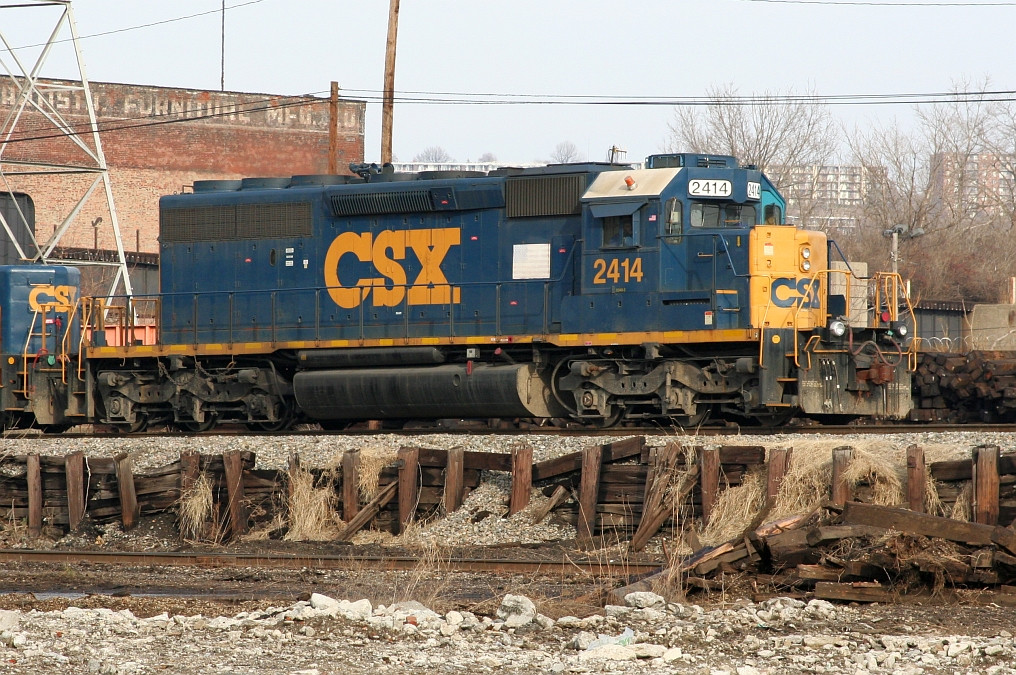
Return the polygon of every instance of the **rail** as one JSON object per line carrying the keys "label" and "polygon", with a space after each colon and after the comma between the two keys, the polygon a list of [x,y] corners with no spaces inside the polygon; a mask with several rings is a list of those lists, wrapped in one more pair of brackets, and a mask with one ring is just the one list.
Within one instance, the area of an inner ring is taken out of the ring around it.
{"label": "rail", "polygon": [[[216,568],[361,570],[365,568],[390,571],[418,569],[423,562],[419,556],[393,555],[343,555],[204,552],[57,551],[53,550],[0,549],[0,563],[90,564]],[[442,571],[503,573],[508,574],[551,574],[555,576],[578,576],[611,577],[640,575],[660,570],[664,561],[624,559],[620,560],[562,557],[557,559],[539,558],[478,558],[450,555],[439,562]]]}

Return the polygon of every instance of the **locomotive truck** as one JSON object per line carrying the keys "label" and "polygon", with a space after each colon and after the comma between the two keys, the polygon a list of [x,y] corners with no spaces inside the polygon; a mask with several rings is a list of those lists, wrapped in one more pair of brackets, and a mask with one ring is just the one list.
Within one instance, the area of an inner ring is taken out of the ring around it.
{"label": "locomotive truck", "polygon": [[[128,298],[118,308],[101,299],[81,298],[77,270],[59,266],[12,266],[0,272],[3,423],[8,427],[36,425],[53,432],[89,420],[135,431],[157,423],[199,431],[224,422],[277,431],[301,420],[336,429],[365,419],[400,424],[410,420],[517,418],[605,426],[632,421],[689,427],[722,417],[774,425],[796,414],[826,419],[906,416],[911,406],[910,380],[915,361],[894,275],[860,276],[825,234],[785,224],[785,201],[765,174],[728,156],[694,154],[651,155],[642,168],[612,163],[565,164],[478,172],[395,173],[390,166],[358,165],[350,176],[326,175],[195,182],[193,191],[160,199],[160,295]],[[158,323],[156,344],[132,344],[131,321],[148,314]],[[108,322],[116,308],[127,339],[108,344]]]}

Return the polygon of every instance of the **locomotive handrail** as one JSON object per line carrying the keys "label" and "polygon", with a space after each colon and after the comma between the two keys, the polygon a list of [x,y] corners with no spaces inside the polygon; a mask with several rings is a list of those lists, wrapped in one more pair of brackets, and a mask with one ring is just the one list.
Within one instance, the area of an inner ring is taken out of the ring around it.
{"label": "locomotive handrail", "polygon": [[[180,300],[190,305],[191,325],[177,330],[177,336],[189,335],[192,346],[201,345],[203,327],[199,321],[201,306],[210,299],[225,296],[229,307],[229,318],[225,328],[225,339],[215,341],[231,344],[240,340],[240,336],[245,327],[236,324],[239,297],[266,296],[270,299],[270,319],[266,327],[273,343],[277,340],[283,323],[279,319],[280,308],[285,307],[287,297],[305,294],[313,297],[314,315],[312,330],[315,342],[323,339],[323,316],[327,308],[322,295],[333,289],[357,290],[357,334],[354,339],[367,340],[366,301],[373,286],[326,286],[200,292],[196,291],[170,292],[149,296],[111,296],[111,301],[118,297],[124,297],[127,303],[148,300],[156,302],[155,325],[161,329],[161,311],[158,306]],[[560,265],[559,273],[545,279],[527,279],[511,280],[511,284],[535,288],[537,283],[541,285],[543,301],[541,324],[542,332],[549,332],[552,285],[562,282],[569,274],[575,274],[574,263],[578,246],[569,245],[567,257],[555,266]],[[501,302],[504,297],[504,281],[451,281],[431,286],[437,288],[473,288],[492,287],[495,297],[494,332],[500,335],[503,330],[503,316]],[[407,290],[399,306],[403,315],[403,339],[410,339],[412,325],[408,293],[414,283],[392,284],[392,288]],[[456,333],[455,304],[441,303],[447,312],[446,328],[448,337],[454,337]],[[159,334],[157,344],[163,344],[163,336]],[[440,320],[434,326],[441,326]]]}
{"label": "locomotive handrail", "polygon": [[[737,273],[735,267],[726,239],[723,233],[721,233],[712,235],[718,238],[723,244],[723,248],[730,266],[731,272],[734,277],[745,278],[750,278],[751,274],[749,262],[747,273],[741,274]],[[715,275],[715,268],[714,270],[714,277]]]}

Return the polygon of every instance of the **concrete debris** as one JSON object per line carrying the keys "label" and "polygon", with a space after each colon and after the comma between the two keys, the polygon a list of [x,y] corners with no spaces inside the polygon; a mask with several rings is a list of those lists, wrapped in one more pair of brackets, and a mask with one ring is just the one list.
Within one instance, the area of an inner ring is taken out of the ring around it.
{"label": "concrete debris", "polygon": [[[854,675],[858,673],[1015,673],[1016,644],[1011,633],[1000,629],[996,635],[926,635],[908,632],[906,625],[880,631],[877,623],[865,624],[860,608],[782,598],[698,611],[680,604],[631,609],[623,618],[611,619],[601,614],[583,618],[563,617],[547,629],[520,633],[517,629],[539,623],[534,601],[522,595],[505,595],[496,617],[477,616],[456,610],[443,615],[415,602],[372,608],[367,600],[348,601],[314,593],[311,600],[228,616],[209,617],[162,614],[140,618],[128,611],[70,608],[59,612],[9,611],[0,614],[0,672],[129,674],[229,672],[304,675],[368,671],[373,673],[502,671],[516,673],[609,671],[635,674],[692,672],[749,675],[802,672]],[[581,627],[600,626],[599,635]]]}

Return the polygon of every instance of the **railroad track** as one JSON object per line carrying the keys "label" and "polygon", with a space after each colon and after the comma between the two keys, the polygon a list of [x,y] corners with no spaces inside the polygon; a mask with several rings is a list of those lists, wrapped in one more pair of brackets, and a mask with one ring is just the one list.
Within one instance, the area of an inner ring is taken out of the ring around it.
{"label": "railroad track", "polygon": [[414,570],[425,564],[443,572],[470,572],[516,574],[543,574],[557,576],[600,577],[638,576],[659,570],[662,564],[657,561],[634,561],[618,559],[529,559],[448,557],[436,562],[429,559],[424,562],[417,556],[339,555],[302,555],[214,552],[152,552],[36,550],[0,549],[0,564],[20,563],[114,565],[170,567],[215,568],[300,569],[355,571],[371,570],[384,571]]}
{"label": "railroad track", "polygon": [[2,434],[2,438],[49,439],[76,439],[102,437],[127,438],[231,436],[237,435],[256,436],[370,436],[387,435],[418,436],[432,434],[459,435],[491,435],[514,436],[542,435],[596,437],[612,437],[638,435],[705,436],[755,436],[781,434],[792,435],[825,434],[829,435],[870,434],[888,435],[893,434],[942,432],[999,433],[1016,431],[1016,425],[1010,424],[909,424],[831,425],[818,425],[771,427],[712,426],[693,429],[652,426],[643,427],[621,426],[604,429],[593,428],[567,429],[551,427],[509,428],[470,427],[458,428],[426,427],[376,430],[354,429],[339,431],[325,431],[317,429],[297,429],[278,432],[253,432],[242,427],[223,427],[210,431],[198,433],[164,430],[153,430],[135,434],[100,431],[69,432],[57,435],[28,430],[9,431]]}

